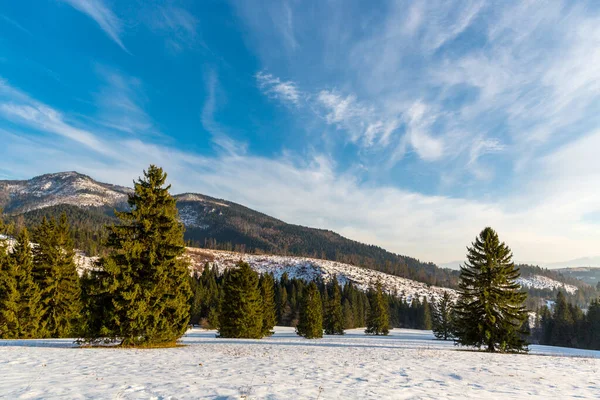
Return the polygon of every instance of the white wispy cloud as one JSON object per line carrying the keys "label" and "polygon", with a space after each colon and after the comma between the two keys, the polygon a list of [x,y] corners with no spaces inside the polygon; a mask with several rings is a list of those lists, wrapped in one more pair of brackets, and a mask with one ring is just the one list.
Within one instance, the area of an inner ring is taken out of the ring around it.
{"label": "white wispy cloud", "polygon": [[67,121],[62,113],[47,105],[33,99],[26,94],[13,87],[4,80],[0,80],[0,113],[6,119],[18,123],[43,131],[59,135],[72,140],[104,155],[112,155],[111,150],[95,137],[95,135],[84,129],[79,128],[71,124]]}
{"label": "white wispy cloud", "polygon": [[255,76],[258,85],[261,90],[270,97],[280,99],[298,106],[302,99],[302,95],[293,81],[282,81],[281,79],[263,71],[258,71]]}
{"label": "white wispy cloud", "polygon": [[147,23],[151,29],[161,34],[169,48],[177,52],[181,51],[186,47],[194,46],[199,41],[199,31],[198,33],[199,20],[186,9],[170,5],[164,6],[152,7],[147,16]]}
{"label": "white wispy cloud", "polygon": [[406,111],[406,117],[408,126],[407,137],[411,145],[423,160],[428,161],[435,161],[441,158],[444,152],[444,142],[439,138],[434,137],[429,133],[431,130],[431,126],[435,121],[435,114],[430,112],[428,108],[424,103],[417,101]]}
{"label": "white wispy cloud", "polygon": [[99,110],[98,121],[108,127],[132,134],[156,134],[158,133],[150,116],[144,111],[143,106],[147,101],[146,97],[144,93],[141,81],[135,77],[128,76],[114,69],[101,65],[96,65],[96,72],[103,82],[101,89],[95,95],[95,102]]}
{"label": "white wispy cloud", "polygon": [[207,94],[201,114],[201,119],[204,129],[210,133],[212,142],[225,152],[231,156],[235,156],[245,154],[247,149],[247,144],[236,141],[231,138],[227,128],[215,120],[215,115],[217,108],[217,101],[218,79],[216,72],[213,70],[207,74],[206,82]]}
{"label": "white wispy cloud", "polygon": [[61,0],[64,2],[93,19],[108,36],[124,50],[128,52],[120,37],[123,30],[122,22],[107,5],[103,0]]}
{"label": "white wispy cloud", "polygon": [[[240,1],[232,1],[231,4],[234,10],[251,29],[251,32],[257,32],[269,38],[269,42],[274,42],[283,49],[284,53],[291,56],[297,50],[301,48],[298,32],[301,29],[296,21],[296,15],[299,11],[307,9],[300,2],[284,0],[262,2],[259,8],[250,2]],[[264,48],[266,52],[271,45],[267,45]],[[244,38],[248,40],[252,38],[248,36]]]}
{"label": "white wispy cloud", "polygon": [[0,19],[9,24],[13,26],[22,32],[23,32],[30,36],[34,36],[33,35],[30,30],[27,29],[18,22],[12,19],[5,15],[1,14],[0,15]]}

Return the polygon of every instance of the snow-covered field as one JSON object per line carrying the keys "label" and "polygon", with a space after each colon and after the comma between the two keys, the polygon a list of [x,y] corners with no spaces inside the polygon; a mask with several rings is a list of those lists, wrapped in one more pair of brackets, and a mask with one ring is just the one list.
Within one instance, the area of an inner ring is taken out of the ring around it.
{"label": "snow-covered field", "polygon": [[454,347],[452,343],[433,340],[430,331],[394,330],[389,337],[367,337],[359,330],[353,330],[343,337],[326,337],[320,340],[307,340],[296,336],[291,328],[277,328],[274,337],[258,340],[216,339],[214,331],[192,329],[182,340],[184,347],[148,350],[103,348],[74,348],[70,340],[0,341],[0,398],[15,399],[261,399],[338,399],[491,398],[506,399],[543,398],[547,399],[598,398],[600,394],[600,352],[537,346],[532,347],[532,355],[506,355],[467,351]]}
{"label": "snow-covered field", "polygon": [[433,286],[420,282],[348,264],[332,261],[303,257],[247,254],[214,250],[194,248],[188,248],[187,254],[190,258],[195,269],[201,270],[206,262],[217,267],[221,270],[234,267],[240,259],[248,263],[252,268],[260,273],[272,273],[278,280],[285,271],[290,278],[298,278],[308,280],[313,280],[320,276],[326,283],[335,275],[342,285],[351,280],[359,289],[367,290],[369,286],[379,279],[385,291],[405,297],[409,302],[415,297],[433,299],[437,300],[447,291],[454,296],[456,292],[451,289]]}

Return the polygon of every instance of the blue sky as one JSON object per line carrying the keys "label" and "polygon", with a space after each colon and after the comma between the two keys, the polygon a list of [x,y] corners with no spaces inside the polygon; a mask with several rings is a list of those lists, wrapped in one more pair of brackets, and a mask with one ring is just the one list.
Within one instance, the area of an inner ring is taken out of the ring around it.
{"label": "blue sky", "polygon": [[76,170],[103,181],[128,185],[151,162],[165,167],[176,192],[194,191],[235,201],[290,222],[334,230],[353,238],[426,260],[445,262],[463,259],[466,247],[483,227],[493,225],[514,251],[516,260],[547,262],[597,255],[600,239],[600,10],[595,2],[373,1],[223,1],[1,0],[0,9],[0,179],[20,179],[55,171]]}

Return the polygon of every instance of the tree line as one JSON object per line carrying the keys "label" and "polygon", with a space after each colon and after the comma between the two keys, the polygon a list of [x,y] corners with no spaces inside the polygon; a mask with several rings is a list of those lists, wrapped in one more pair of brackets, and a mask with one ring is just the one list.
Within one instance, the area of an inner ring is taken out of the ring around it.
{"label": "tree line", "polygon": [[318,280],[308,282],[297,278],[290,279],[286,272],[277,280],[270,274],[258,274],[247,263],[240,261],[235,268],[228,269],[220,273],[216,267],[211,268],[207,262],[201,274],[197,272],[190,278],[193,295],[191,303],[191,323],[217,329],[219,337],[243,337],[256,338],[269,336],[274,325],[295,327],[299,335],[309,338],[318,338],[325,334],[342,335],[346,329],[367,326],[366,333],[387,334],[390,328],[389,319],[389,305],[380,284],[376,284],[366,293],[358,289],[350,282],[342,286],[335,277],[328,283]]}
{"label": "tree line", "polygon": [[[334,276],[330,283],[319,279],[314,282],[321,299],[322,318],[325,324],[334,319],[344,330],[367,326],[373,295],[360,289],[350,280],[341,285]],[[220,272],[217,267],[206,263],[202,271],[195,271],[190,278],[192,292],[191,323],[200,325],[207,328],[217,328],[225,283],[230,270]],[[263,288],[263,281],[267,280],[273,287],[276,325],[296,327],[299,323],[306,287],[311,283],[299,278],[290,278],[285,271],[278,280],[269,274],[262,274],[259,279]],[[385,305],[389,328],[431,329],[431,300],[415,297],[411,299],[381,290],[381,303]],[[377,283],[373,282],[373,290],[377,290]]]}
{"label": "tree line", "polygon": [[565,347],[571,347],[595,350],[600,350],[600,300],[596,299],[591,302],[586,313],[577,304],[569,303],[564,293],[559,292],[554,303],[551,308],[546,305],[537,310],[536,314],[536,318],[531,329],[532,340],[540,344]]}

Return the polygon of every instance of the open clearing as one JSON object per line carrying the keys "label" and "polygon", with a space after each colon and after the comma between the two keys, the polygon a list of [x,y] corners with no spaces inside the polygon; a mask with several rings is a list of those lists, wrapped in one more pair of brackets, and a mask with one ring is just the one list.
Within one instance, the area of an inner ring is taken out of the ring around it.
{"label": "open clearing", "polygon": [[513,399],[534,398],[600,398],[600,352],[532,345],[530,355],[491,354],[461,350],[451,343],[434,340],[431,332],[400,329],[394,329],[389,337],[368,337],[359,330],[349,330],[345,336],[328,336],[320,340],[307,340],[296,336],[292,328],[278,327],[274,336],[260,340],[216,339],[214,331],[192,329],[181,341],[188,346],[166,349],[148,349],[75,348],[71,340],[0,340],[0,398],[19,399],[50,399],[54,398],[85,399],[198,399],[334,399],[491,398]]}

